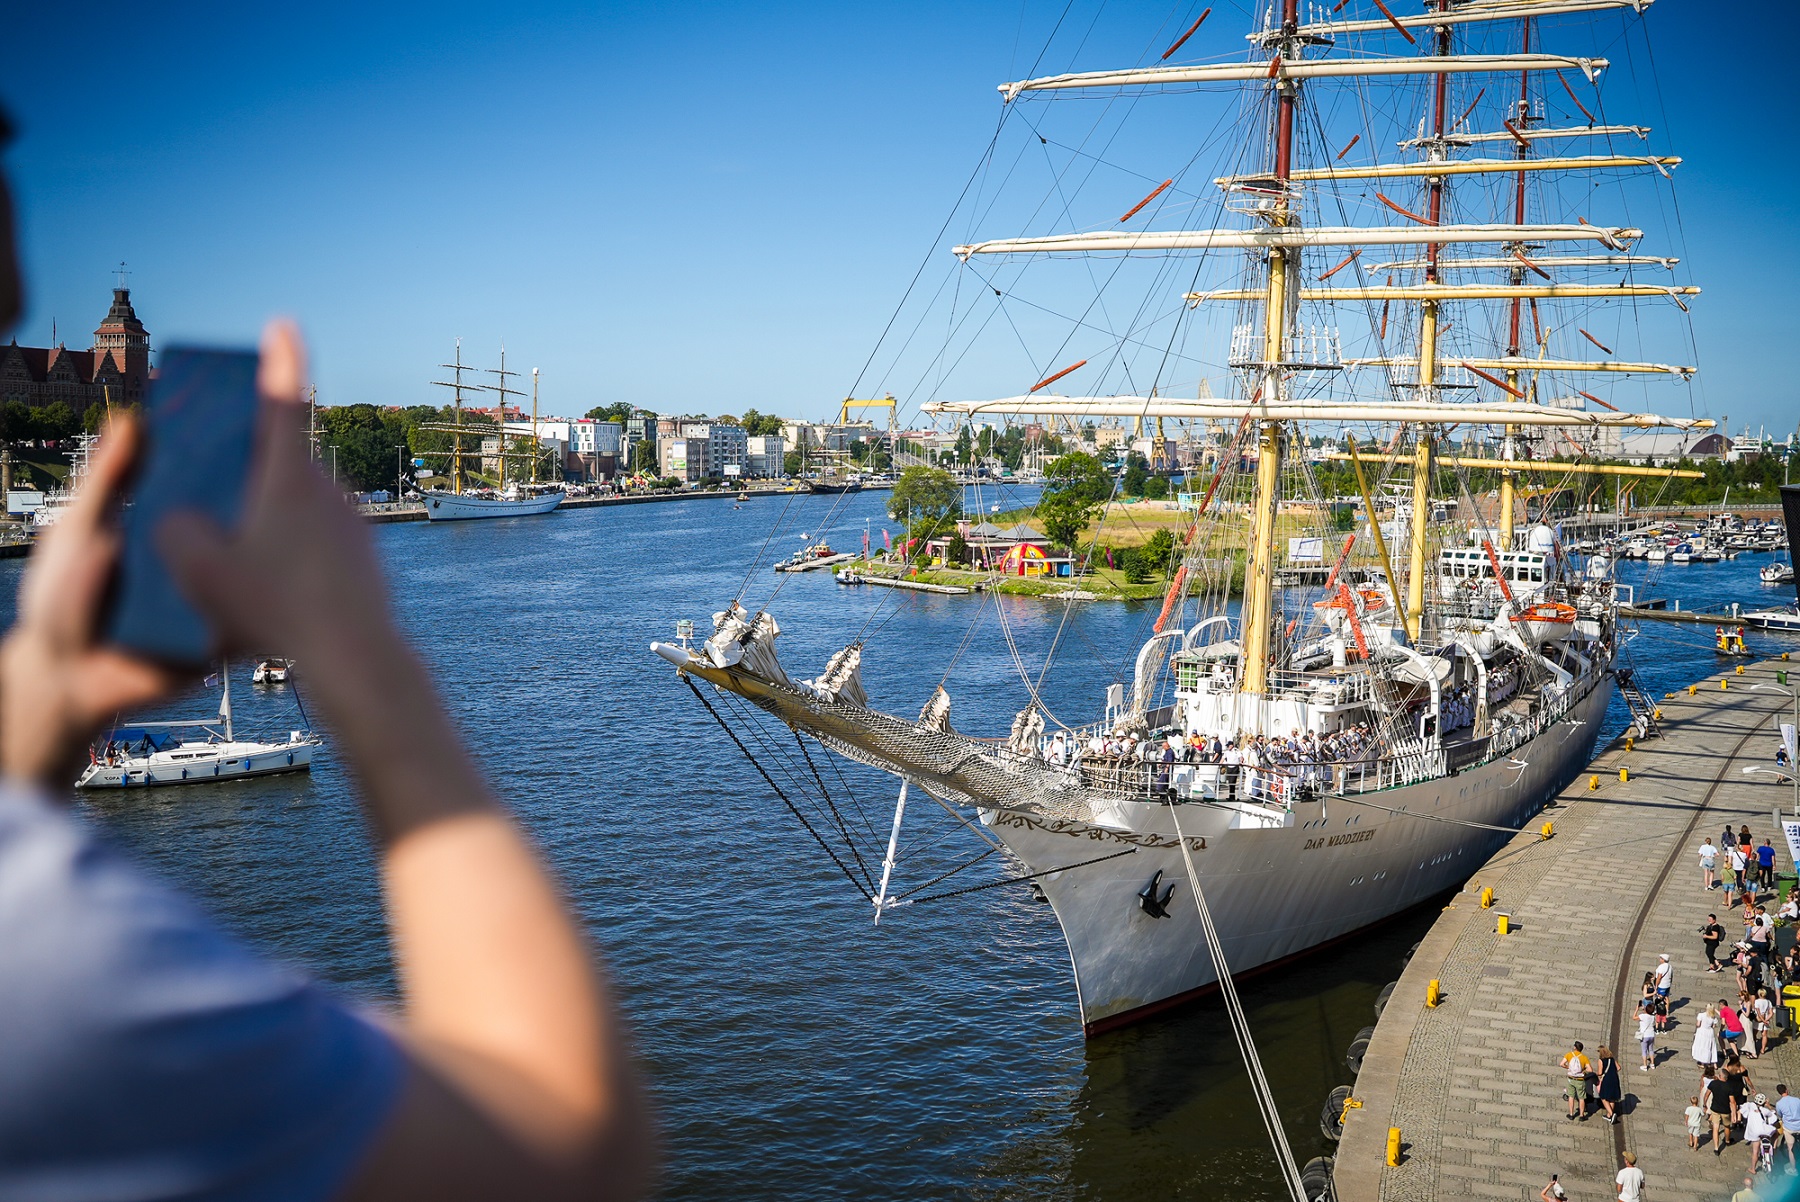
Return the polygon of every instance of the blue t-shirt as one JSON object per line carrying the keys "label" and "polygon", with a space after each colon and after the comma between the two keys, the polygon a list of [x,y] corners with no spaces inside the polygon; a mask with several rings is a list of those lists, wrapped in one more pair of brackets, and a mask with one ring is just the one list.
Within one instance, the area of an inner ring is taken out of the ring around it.
{"label": "blue t-shirt", "polygon": [[293,971],[275,966],[226,933],[192,902],[131,864],[60,808],[16,788],[0,787],[0,1198],[26,1202],[131,1202],[182,1199],[306,1202],[330,1198],[344,1186],[395,1104],[405,1068],[392,1037]]}
{"label": "blue t-shirt", "polygon": [[1780,1096],[1775,1104],[1775,1110],[1787,1131],[1800,1133],[1800,1097],[1789,1094]]}
{"label": "blue t-shirt", "polygon": [[1757,857],[1762,868],[1768,868],[1773,866],[1775,855],[1773,847],[1766,844],[1757,848]]}

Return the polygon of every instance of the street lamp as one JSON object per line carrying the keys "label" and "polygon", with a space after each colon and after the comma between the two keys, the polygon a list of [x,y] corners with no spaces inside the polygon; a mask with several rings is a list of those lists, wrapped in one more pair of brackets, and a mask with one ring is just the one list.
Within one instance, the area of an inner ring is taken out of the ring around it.
{"label": "street lamp", "polygon": [[[1758,683],[1751,686],[1751,691],[1774,691],[1789,696],[1794,703],[1793,722],[1797,732],[1800,732],[1800,693],[1765,683]],[[1793,762],[1795,749],[1788,748],[1790,758],[1787,775],[1794,785],[1794,816],[1800,819],[1800,767]],[[1787,745],[1784,737],[1783,744],[1785,749]],[[1767,768],[1762,771],[1775,771]]]}
{"label": "street lamp", "polygon": [[404,457],[407,447],[403,444],[396,444],[397,460],[396,486],[394,496],[395,503],[400,503],[404,490]]}
{"label": "street lamp", "polygon": [[338,455],[339,447],[333,444],[330,448],[332,455],[332,477],[334,485],[339,483],[338,470]]}

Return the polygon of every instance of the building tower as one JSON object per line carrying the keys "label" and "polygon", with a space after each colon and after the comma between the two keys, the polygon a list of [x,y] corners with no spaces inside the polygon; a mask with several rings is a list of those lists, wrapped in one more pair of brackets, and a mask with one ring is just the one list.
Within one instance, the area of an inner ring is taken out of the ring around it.
{"label": "building tower", "polygon": [[94,334],[94,383],[109,385],[112,402],[126,405],[143,403],[147,398],[147,389],[150,373],[150,348],[147,331],[132,308],[128,287],[114,287],[111,307]]}

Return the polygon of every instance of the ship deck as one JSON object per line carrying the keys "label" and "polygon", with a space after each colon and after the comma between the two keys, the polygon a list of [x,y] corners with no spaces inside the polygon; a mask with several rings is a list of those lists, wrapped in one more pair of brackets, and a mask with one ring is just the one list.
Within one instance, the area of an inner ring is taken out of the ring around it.
{"label": "ship deck", "polygon": [[[1712,911],[1732,930],[1721,895],[1702,890],[1693,849],[1728,822],[1776,843],[1778,875],[1795,869],[1770,813],[1793,805],[1792,786],[1742,769],[1771,763],[1775,717],[1792,711],[1788,691],[1751,691],[1791,666],[1776,659],[1727,670],[1661,702],[1663,734],[1628,750],[1621,739],[1605,748],[1544,816],[1556,825],[1552,839],[1520,834],[1478,871],[1424,938],[1392,993],[1363,1060],[1332,1174],[1340,1202],[1434,1202],[1439,1198],[1532,1197],[1555,1172],[1573,1197],[1607,1196],[1625,1148],[1636,1152],[1648,1195],[1661,1201],[1725,1197],[1741,1186],[1750,1155],[1740,1141],[1719,1157],[1687,1148],[1683,1110],[1699,1086],[1691,1051],[1694,1015],[1702,1004],[1736,993],[1730,974],[1707,975],[1696,929]],[[1573,1040],[1617,1050],[1624,1093],[1619,1124],[1567,1121],[1557,1058]],[[1642,979],[1665,951],[1675,966],[1670,1030],[1659,1038],[1656,1068],[1640,1073],[1632,1011]],[[1774,1097],[1774,1084],[1800,1079],[1800,1042],[1790,1030],[1762,1061],[1746,1060],[1757,1089]],[[1398,1166],[1385,1165],[1389,1129],[1398,1127],[1402,1150]],[[1444,993],[1436,1009],[1423,1004],[1433,979]],[[1479,906],[1483,887],[1494,888],[1494,909]],[[1503,912],[1514,926],[1504,937],[1495,930]]]}

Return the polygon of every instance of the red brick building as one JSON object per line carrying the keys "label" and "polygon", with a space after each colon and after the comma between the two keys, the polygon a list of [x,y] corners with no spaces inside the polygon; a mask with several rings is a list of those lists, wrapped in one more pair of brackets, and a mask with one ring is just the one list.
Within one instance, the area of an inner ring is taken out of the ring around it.
{"label": "red brick building", "polygon": [[79,417],[92,405],[110,401],[119,405],[145,402],[150,375],[150,349],[147,331],[132,308],[128,288],[114,288],[112,305],[94,335],[93,348],[75,352],[63,346],[48,348],[22,347],[15,342],[0,346],[0,403],[18,401],[38,408],[62,401]]}

